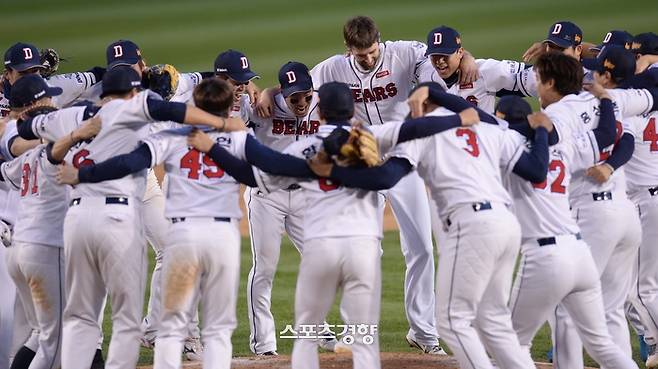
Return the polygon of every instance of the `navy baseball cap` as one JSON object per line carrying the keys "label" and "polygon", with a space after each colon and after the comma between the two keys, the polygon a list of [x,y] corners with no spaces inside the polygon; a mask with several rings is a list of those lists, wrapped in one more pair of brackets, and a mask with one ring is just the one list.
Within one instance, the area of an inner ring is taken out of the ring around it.
{"label": "navy baseball cap", "polygon": [[436,54],[441,55],[450,55],[456,52],[461,46],[460,34],[455,29],[445,26],[441,26],[436,28],[435,28],[428,33],[427,40],[427,49],[424,55],[428,56]]}
{"label": "navy baseball cap", "polygon": [[33,68],[44,68],[40,61],[40,57],[39,50],[33,45],[19,42],[13,45],[5,52],[4,59],[4,66],[20,72]]}
{"label": "navy baseball cap", "polygon": [[110,44],[106,50],[107,68],[111,69],[117,66],[124,65],[133,65],[142,60],[141,52],[138,46],[134,42],[127,40],[120,40]]}
{"label": "navy baseball cap", "polygon": [[560,21],[553,24],[549,29],[547,38],[542,42],[549,42],[563,48],[575,47],[581,44],[583,35],[581,29],[574,23],[567,21]]}
{"label": "navy baseball cap", "polygon": [[583,59],[582,64],[585,68],[602,73],[609,71],[614,79],[621,80],[632,76],[635,74],[636,62],[635,55],[621,46],[612,45],[604,47],[596,58]]}
{"label": "navy baseball cap", "polygon": [[322,85],[318,90],[319,102],[319,107],[323,115],[334,119],[345,120],[351,119],[354,113],[354,102],[352,92],[347,84],[339,82],[329,82]]}
{"label": "navy baseball cap", "polygon": [[281,88],[281,92],[284,97],[287,97],[297,92],[312,90],[313,86],[312,79],[309,73],[308,67],[302,63],[289,61],[280,69],[278,77]]}
{"label": "navy baseball cap", "polygon": [[632,52],[644,55],[658,55],[658,35],[652,32],[642,33],[635,36],[632,40],[631,44],[631,48]]}
{"label": "navy baseball cap", "polygon": [[101,98],[102,98],[110,94],[118,94],[125,93],[135,88],[141,88],[141,78],[137,72],[132,67],[124,65],[120,65],[109,70],[104,74],[102,82],[102,91]]}
{"label": "navy baseball cap", "polygon": [[10,106],[13,108],[19,108],[31,105],[33,103],[42,98],[56,96],[61,94],[63,90],[58,87],[50,87],[42,77],[37,74],[28,74],[18,79],[12,87],[11,92]]}
{"label": "navy baseball cap", "polygon": [[526,100],[519,96],[513,95],[508,95],[500,98],[495,110],[497,116],[511,123],[515,123],[527,121],[527,116],[532,113],[532,109],[530,105]]}
{"label": "navy baseball cap", "polygon": [[612,30],[606,34],[601,44],[590,48],[590,50],[596,51],[600,51],[603,47],[611,45],[615,45],[623,47],[626,49],[630,49],[633,36],[626,31],[620,30]]}
{"label": "navy baseball cap", "polygon": [[216,74],[223,73],[227,74],[232,79],[241,83],[245,83],[255,78],[260,78],[257,74],[251,71],[249,62],[246,56],[242,52],[230,49],[219,54],[215,60],[214,65],[214,70]]}

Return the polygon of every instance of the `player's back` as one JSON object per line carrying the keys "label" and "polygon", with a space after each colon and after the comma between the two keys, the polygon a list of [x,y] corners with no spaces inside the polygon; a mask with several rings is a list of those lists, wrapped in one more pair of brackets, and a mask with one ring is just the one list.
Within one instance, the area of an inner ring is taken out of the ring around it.
{"label": "player's back", "polygon": [[402,121],[409,111],[406,100],[417,77],[416,72],[420,65],[426,63],[424,55],[426,47],[423,43],[412,41],[387,41],[380,44],[380,57],[375,67],[367,71],[358,65],[353,56],[345,55],[336,55],[315,66],[310,72],[316,89],[326,82],[336,81],[348,84],[352,92],[355,104],[355,119],[371,125],[382,124],[389,121]]}
{"label": "player's back", "polygon": [[[164,191],[166,197],[165,208],[165,214],[166,218],[189,217],[223,217],[239,219],[242,215],[239,205],[239,184],[207,155],[189,147],[187,143],[187,137],[192,128],[186,127],[178,129],[163,131],[144,139],[143,142],[149,146],[154,164],[163,163],[168,177]],[[246,132],[222,133],[209,129],[207,133],[211,139],[230,152],[237,156],[244,151]]]}
{"label": "player's back", "polygon": [[294,142],[310,135],[317,134],[320,125],[317,106],[318,98],[315,92],[308,113],[302,117],[298,117],[292,113],[285,102],[283,95],[279,93],[274,97],[272,114],[270,118],[252,117],[249,122],[258,141],[271,148],[278,151],[282,151]]}
{"label": "player's back", "polygon": [[629,125],[635,134],[635,147],[632,158],[624,165],[629,192],[635,192],[644,190],[648,187],[654,188],[658,183],[658,134],[656,128],[658,121],[658,112],[653,112],[626,119],[624,123]]}
{"label": "player's back", "polygon": [[[97,113],[101,120],[102,124],[101,130],[92,141],[79,143],[67,154],[66,161],[77,167],[93,163],[98,163],[119,155],[131,152],[148,133],[148,124],[153,120],[149,113],[147,102],[147,98],[157,98],[156,94],[146,90],[127,100],[121,99],[115,99],[105,103]],[[81,183],[72,190],[71,197],[94,196],[106,197],[111,196],[121,196],[137,198],[142,198],[144,193],[146,177],[146,171],[141,171],[119,179],[97,183]]]}
{"label": "player's back", "polygon": [[57,166],[48,161],[46,153],[46,145],[42,144],[26,152],[19,157],[2,165],[2,173],[8,185],[19,193],[18,210],[14,230],[15,234],[14,239],[20,241],[61,247],[63,243],[63,224],[65,215],[68,208],[68,187],[56,183]]}
{"label": "player's back", "polygon": [[[429,137],[403,143],[392,149],[388,156],[404,157],[411,162],[432,192],[432,196],[441,212],[441,217],[446,217],[460,205],[489,201],[503,204],[511,204],[510,197],[502,185],[501,170],[508,171],[520,154],[522,140],[516,132],[504,129],[496,125],[481,123],[471,127],[451,129]],[[439,107],[429,115],[448,115],[454,113]]]}

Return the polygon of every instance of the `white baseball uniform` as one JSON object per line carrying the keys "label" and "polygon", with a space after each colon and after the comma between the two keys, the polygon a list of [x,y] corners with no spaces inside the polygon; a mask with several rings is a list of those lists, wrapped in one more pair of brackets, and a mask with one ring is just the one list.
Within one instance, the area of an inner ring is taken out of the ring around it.
{"label": "white baseball uniform", "polygon": [[[272,286],[279,258],[282,233],[286,232],[299,252],[303,248],[303,225],[302,214],[305,204],[304,191],[295,183],[288,188],[282,189],[267,194],[256,188],[248,188],[244,194],[244,201],[247,209],[252,255],[252,264],[247,283],[247,303],[250,332],[250,349],[256,354],[277,350],[275,321],[270,310]],[[282,151],[293,143],[317,133],[321,123],[317,116],[317,95],[315,95],[308,113],[303,117],[297,117],[289,109],[282,94],[274,95],[272,114],[270,118],[250,117],[249,122],[258,141],[275,150]]]}
{"label": "white baseball uniform", "polygon": [[[64,338],[62,350],[62,367],[87,369],[92,361],[96,342],[101,333],[96,322],[106,291],[110,298],[113,314],[113,331],[105,368],[130,368],[136,365],[139,352],[139,340],[142,334],[140,327],[143,299],[146,259],[141,210],[146,184],[146,170],[120,179],[98,183],[81,183],[71,190],[72,201],[64,225],[66,280],[68,299],[64,314]],[[154,95],[147,90],[128,100],[117,99],[106,102],[98,112],[103,128],[93,141],[79,144],[67,154],[66,161],[78,167],[90,161],[97,162],[132,151],[148,133],[148,123],[154,121],[148,112],[147,98]]]}
{"label": "white baseball uniform", "polygon": [[658,113],[654,112],[626,119],[625,122],[635,131],[635,149],[632,157],[624,166],[626,176],[628,196],[636,207],[642,224],[642,241],[634,263],[635,277],[631,290],[630,299],[639,315],[645,329],[645,340],[650,344],[654,344],[658,334],[658,276],[655,266],[658,256],[654,246],[658,230],[658,165],[658,137],[656,129],[656,124],[658,120]]}
{"label": "white baseball uniform", "polygon": [[[355,119],[371,125],[402,121],[409,111],[406,100],[418,76],[420,66],[428,61],[424,55],[427,46],[417,41],[387,41],[379,44],[380,56],[375,67],[367,72],[355,61],[353,56],[337,55],[331,57],[315,66],[310,72],[316,89],[326,82],[336,81],[348,84],[352,91],[355,104]],[[438,337],[436,332],[434,290],[434,260],[431,230],[430,209],[425,186],[417,174],[413,173],[404,178],[394,187],[388,191],[387,197],[391,202],[392,209],[400,228],[401,248],[406,262],[405,285],[405,309],[410,327],[409,336],[419,343],[425,345],[438,345]]]}
{"label": "white baseball uniform", "polygon": [[[142,140],[150,148],[152,159],[151,167],[163,162],[168,176],[166,188],[165,215],[172,223],[169,229],[168,245],[164,254],[163,277],[162,313],[156,342],[154,364],[155,368],[180,368],[184,340],[188,337],[188,326],[191,308],[196,309],[196,294],[203,307],[203,324],[202,337],[205,348],[203,356],[203,366],[209,368],[229,368],[231,359],[231,333],[237,325],[236,308],[239,279],[240,249],[239,220],[242,216],[238,201],[240,185],[204,154],[187,146],[188,128],[163,131]],[[234,153],[242,153],[247,132],[228,134],[210,131],[211,138]]]}
{"label": "white baseball uniform", "polygon": [[[500,368],[535,368],[529,352],[521,348],[512,326],[509,309],[507,305],[515,262],[520,246],[520,228],[515,216],[508,210],[511,200],[502,184],[500,167],[512,168],[524,150],[523,139],[517,132],[486,124],[479,124],[473,127],[452,129],[433,136],[403,143],[394,148],[388,155],[407,159],[425,181],[440,212],[440,216],[447,228],[446,242],[441,245],[437,277],[437,318],[438,332],[452,350],[462,368],[493,368],[487,352],[491,354]],[[453,113],[439,107],[430,115],[445,115]]]}
{"label": "white baseball uniform", "polygon": [[[328,179],[310,180],[273,176],[255,169],[254,176],[261,192],[272,193],[297,182],[304,192],[305,202],[302,213],[303,227],[303,245],[295,299],[295,332],[301,332],[301,326],[322,327],[334,300],[338,288],[342,288],[341,314],[346,325],[360,324],[369,326],[378,325],[381,293],[380,261],[383,211],[383,196],[377,192],[345,187]],[[373,343],[363,343],[363,337],[367,332],[356,332],[352,349],[354,369],[380,369],[378,333],[372,332]],[[292,368],[318,369],[319,365],[316,340],[301,337],[295,340],[292,356]],[[330,125],[322,125],[317,135],[294,142],[284,152],[300,158],[312,157],[322,146],[321,140],[337,127]],[[401,123],[381,125],[370,127],[378,141],[380,152],[385,152],[395,144]],[[315,330],[315,335],[321,332],[320,328]]]}
{"label": "white baseball uniform", "polygon": [[49,162],[46,156],[46,145],[41,145],[0,166],[5,183],[12,189],[19,192],[20,198],[13,242],[16,263],[9,269],[14,281],[29,323],[33,330],[33,337],[36,341],[36,354],[29,367],[35,368],[57,368],[60,364],[60,353],[62,337],[62,313],[65,302],[64,283],[63,224],[65,215],[68,208],[68,189],[55,181],[57,166]]}
{"label": "white baseball uniform", "polygon": [[[541,183],[532,183],[513,174],[509,174],[509,188],[514,201],[514,209],[520,222],[522,231],[522,257],[510,301],[513,324],[521,344],[529,349],[536,333],[546,320],[555,314],[558,304],[562,304],[573,320],[587,351],[602,367],[619,368],[637,368],[633,361],[614,343],[606,325],[600,283],[596,266],[587,244],[581,240],[580,230],[571,213],[568,195],[571,173],[586,169],[599,161],[599,148],[592,132],[587,132],[575,138],[564,140],[549,149],[549,169],[546,180]],[[555,367],[566,367],[560,354],[565,351],[559,348],[565,344],[560,338],[559,332],[554,332],[553,343],[556,350],[553,360]]]}
{"label": "white baseball uniform", "polygon": [[[641,241],[641,225],[636,211],[626,195],[626,187],[623,167],[619,168],[605,184],[598,184],[586,176],[584,170],[574,171],[570,187],[570,200],[573,214],[581,230],[584,241],[591,247],[592,255],[600,275],[607,324],[614,341],[629,357],[631,353],[629,332],[624,312],[624,303],[627,298],[632,276],[628,271],[632,269],[634,257]],[[552,121],[561,140],[567,140],[571,137],[597,127],[599,120],[599,101],[589,93],[585,92],[576,95],[569,95],[545,108],[545,112]],[[558,340],[565,343],[553,349],[567,368],[578,368],[583,366],[582,350],[573,348],[581,347],[580,340],[565,310],[561,306],[557,311],[557,331],[560,336]],[[653,104],[652,96],[645,90],[609,90],[614,103],[617,121],[624,122],[624,118],[648,112]],[[601,149],[601,161],[605,160],[611,151],[612,147]],[[621,122],[617,126],[617,139],[623,134],[624,129]]]}

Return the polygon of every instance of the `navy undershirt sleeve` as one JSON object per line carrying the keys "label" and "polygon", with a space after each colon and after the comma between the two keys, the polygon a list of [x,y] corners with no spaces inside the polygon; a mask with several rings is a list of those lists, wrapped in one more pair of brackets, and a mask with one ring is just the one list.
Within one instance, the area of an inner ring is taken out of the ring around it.
{"label": "navy undershirt sleeve", "polygon": [[452,128],[461,127],[461,118],[457,115],[450,115],[448,116],[428,116],[409,120],[403,123],[399,131],[397,143],[400,143],[419,138],[427,137],[444,131]]}
{"label": "navy undershirt sleeve", "polygon": [[150,167],[152,159],[149,147],[145,144],[141,144],[137,149],[129,153],[117,156],[100,163],[84,166],[79,168],[78,178],[81,183],[94,183],[121,178],[128,175]]}
{"label": "navy undershirt sleeve", "polygon": [[37,139],[40,137],[36,136],[36,135],[32,129],[32,124],[33,118],[29,118],[25,120],[18,120],[17,123],[17,131],[19,136],[24,139],[29,140]]}
{"label": "navy undershirt sleeve", "polygon": [[549,155],[548,148],[548,133],[545,128],[541,127],[535,130],[535,137],[530,152],[523,152],[521,156],[513,168],[513,172],[519,176],[533,183],[540,183],[546,180],[548,168]]}
{"label": "navy undershirt sleeve", "polygon": [[224,148],[215,142],[208,154],[224,171],[239,182],[251,187],[257,187],[257,184],[253,174],[252,166],[247,162],[240,159],[232,155]]}
{"label": "navy undershirt sleeve", "polygon": [[634,138],[631,134],[625,133],[615,145],[612,152],[610,156],[606,161],[606,163],[612,166],[616,170],[630,160],[633,154],[634,150]]}
{"label": "navy undershirt sleeve", "polygon": [[401,158],[393,157],[388,160],[382,165],[370,168],[353,168],[334,165],[330,177],[347,187],[352,187],[375,191],[388,189],[392,187],[401,179],[413,169],[408,160]]}
{"label": "navy undershirt sleeve", "polygon": [[612,101],[609,99],[602,99],[600,102],[600,114],[599,123],[596,129],[592,130],[597,141],[599,148],[604,148],[613,144],[616,136],[616,119],[614,113],[614,107]]}
{"label": "navy undershirt sleeve", "polygon": [[172,121],[180,123],[183,123],[187,107],[186,104],[178,102],[171,102],[163,100],[151,98],[147,98],[147,105],[150,116],[156,121]]}
{"label": "navy undershirt sleeve", "polygon": [[286,154],[281,153],[270,148],[260,143],[251,135],[247,135],[245,147],[245,154],[248,162],[253,165],[266,172],[271,174],[285,176],[303,178],[317,178],[308,166],[305,160]]}

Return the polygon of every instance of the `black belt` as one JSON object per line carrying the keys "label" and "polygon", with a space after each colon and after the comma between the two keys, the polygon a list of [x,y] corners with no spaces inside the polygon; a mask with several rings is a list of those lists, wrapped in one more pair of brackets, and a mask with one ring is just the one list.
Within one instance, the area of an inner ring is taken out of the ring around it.
{"label": "black belt", "polygon": [[[545,237],[547,238],[543,238],[537,239],[537,243],[538,243],[540,247],[543,246],[552,245],[556,244],[556,237]],[[576,233],[575,236],[577,240],[581,240],[582,238],[580,233]]]}
{"label": "black belt", "polygon": [[593,201],[603,201],[612,200],[612,193],[609,191],[602,191],[604,192],[592,193],[592,195]]}
{"label": "black belt", "polygon": [[[217,222],[230,222],[231,220],[231,218],[227,217],[214,217],[213,220]],[[186,221],[186,217],[180,217],[176,218],[171,218],[171,222],[175,224],[175,223],[184,222]]]}
{"label": "black belt", "polygon": [[651,197],[652,196],[656,196],[658,193],[658,186],[650,188],[649,187],[648,191]]}
{"label": "black belt", "polygon": [[[471,206],[474,212],[477,212],[486,210],[490,210],[493,208],[492,207],[491,203],[487,201],[488,202],[482,202],[472,203]],[[451,226],[451,222],[449,218],[447,218],[446,221],[448,227]]]}
{"label": "black belt", "polygon": [[289,191],[301,189],[301,186],[298,184],[293,184],[289,186],[285,189],[285,190]]}
{"label": "black belt", "polygon": [[[115,204],[128,205],[128,198],[126,197],[106,197],[105,200],[105,204]],[[81,198],[74,198],[76,199],[72,199],[69,205],[70,206],[72,206],[79,205],[81,201]]]}

